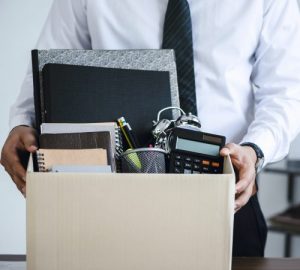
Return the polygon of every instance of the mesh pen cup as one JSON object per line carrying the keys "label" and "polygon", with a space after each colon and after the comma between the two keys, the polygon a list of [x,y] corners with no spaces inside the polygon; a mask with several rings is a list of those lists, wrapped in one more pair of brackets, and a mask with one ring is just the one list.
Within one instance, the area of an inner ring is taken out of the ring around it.
{"label": "mesh pen cup", "polygon": [[125,173],[166,173],[166,153],[164,150],[155,148],[138,148],[140,149],[128,150],[121,155],[122,172]]}

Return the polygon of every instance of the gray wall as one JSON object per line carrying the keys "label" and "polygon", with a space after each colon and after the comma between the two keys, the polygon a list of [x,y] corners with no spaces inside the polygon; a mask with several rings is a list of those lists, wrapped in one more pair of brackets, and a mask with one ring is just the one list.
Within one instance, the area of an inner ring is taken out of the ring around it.
{"label": "gray wall", "polygon": [[[30,50],[35,47],[35,43],[42,26],[45,19],[52,0],[29,0],[25,1],[9,0],[0,0],[0,31],[1,35],[0,50],[0,80],[1,84],[0,91],[0,146],[2,146],[7,135],[8,131],[8,116],[9,106],[13,103],[20,88],[29,61],[30,54]],[[14,185],[1,166],[0,171],[0,254],[25,254],[25,200],[16,189]],[[287,204],[285,195],[287,186],[285,178],[266,174],[262,174],[260,181],[260,198],[263,210],[267,217],[285,208]],[[278,234],[270,233],[267,245],[266,256],[283,256],[283,236]],[[293,144],[291,156],[294,158],[300,158],[300,138]],[[293,243],[294,247],[294,251],[293,255],[300,257],[300,239],[294,239]],[[299,183],[296,191],[298,200],[300,201],[300,185]]]}
{"label": "gray wall", "polygon": [[[30,58],[30,50],[34,47],[48,12],[52,0],[29,0],[25,1],[11,0],[0,0],[0,31],[1,35],[0,48],[0,119],[0,143],[1,149],[8,132],[8,116],[9,108],[16,98],[26,71]],[[1,166],[0,168],[0,254],[25,254],[25,200],[19,193],[10,179]]]}

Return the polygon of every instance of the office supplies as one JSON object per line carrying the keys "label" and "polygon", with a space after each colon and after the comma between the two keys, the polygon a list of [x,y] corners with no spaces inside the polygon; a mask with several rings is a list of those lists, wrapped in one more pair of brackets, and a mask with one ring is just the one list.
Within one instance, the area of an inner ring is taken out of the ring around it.
{"label": "office supplies", "polygon": [[99,166],[95,166],[89,165],[85,166],[79,165],[81,166],[75,165],[54,165],[50,170],[50,172],[55,172],[59,173],[62,172],[67,173],[65,172],[72,173],[111,173],[111,166],[104,166],[106,165]]}
{"label": "office supplies", "polygon": [[129,148],[134,149],[139,147],[139,144],[137,139],[129,123],[127,123],[124,117],[122,117],[117,120],[119,121],[117,121],[126,140],[128,144]]}
{"label": "office supplies", "polygon": [[[123,151],[123,144],[120,132],[118,125],[114,122],[103,122],[101,123],[43,123],[41,126],[41,133],[53,134],[70,133],[76,133],[97,132],[101,132],[108,131],[110,134],[112,150],[111,156],[118,158]],[[113,172],[116,171],[116,167],[114,166],[114,162],[112,162],[112,166]]]}
{"label": "office supplies", "polygon": [[44,112],[45,118],[45,122],[66,123],[70,122],[73,123],[100,122],[115,121],[121,114],[127,119],[141,141],[141,145],[147,144],[151,138],[152,121],[160,107],[171,106],[171,95],[169,77],[169,73],[164,71],[150,71],[106,68],[53,64],[46,64],[43,69],[42,73],[43,77],[43,95],[45,108]]}
{"label": "office supplies", "polygon": [[122,167],[122,172],[125,173],[162,173],[160,174],[166,173],[166,163],[165,161],[166,157],[166,153],[164,150],[156,148],[141,148],[137,149],[131,149],[124,152],[121,157]]}
{"label": "office supplies", "polygon": [[[174,128],[181,127],[198,131],[200,131],[201,125],[200,119],[196,116],[190,113],[186,114],[180,107],[167,107],[160,110],[157,115],[157,121],[153,120],[153,127],[152,134],[154,138],[155,142],[155,147],[163,149],[169,153],[170,151],[169,142],[170,134]],[[170,119],[161,119],[161,115],[167,111],[171,110],[175,110],[180,112],[180,116],[178,118]]]}
{"label": "office supplies", "polygon": [[225,144],[226,138],[223,136],[201,132],[184,128],[174,128],[170,134],[169,142],[170,152],[170,173],[177,173],[194,174],[205,173],[212,173],[219,174],[223,172],[223,162],[224,158],[220,156],[219,152]]}
{"label": "office supplies", "polygon": [[133,148],[134,148],[130,139],[129,138],[127,133],[124,128],[122,121],[119,119],[117,121],[122,133],[124,137],[126,142],[127,142],[128,147],[132,149]]}
{"label": "office supplies", "polygon": [[[93,50],[33,50],[32,53],[33,80],[34,86],[34,94],[36,117],[36,126],[39,132],[40,125],[45,122],[44,111],[43,86],[42,83],[43,78],[41,75],[43,67],[48,63],[64,64],[86,66],[103,67],[142,70],[165,71],[169,72],[169,78],[171,94],[172,106],[179,106],[179,99],[176,68],[174,50]],[[176,112],[174,112],[173,118],[177,117]],[[88,122],[93,122],[95,121],[89,120]]]}
{"label": "office supplies", "polygon": [[95,123],[43,123],[41,126],[41,134],[45,134],[46,133],[50,134],[69,133],[93,132],[109,131],[112,135],[112,137],[115,137],[117,126],[115,122],[97,122]]}
{"label": "office supplies", "polygon": [[115,170],[115,163],[114,150],[112,147],[111,142],[110,131],[102,131],[100,132],[92,132],[72,133],[50,134],[41,134],[39,137],[39,147],[45,149],[92,149],[101,148],[107,150],[108,165],[114,165],[112,166]]}
{"label": "office supplies", "polygon": [[97,148],[99,149],[39,149],[37,152],[37,158],[39,169],[39,171],[44,172],[50,171],[52,167],[58,165],[77,165],[81,166],[88,165],[107,165],[107,153],[105,149]]}

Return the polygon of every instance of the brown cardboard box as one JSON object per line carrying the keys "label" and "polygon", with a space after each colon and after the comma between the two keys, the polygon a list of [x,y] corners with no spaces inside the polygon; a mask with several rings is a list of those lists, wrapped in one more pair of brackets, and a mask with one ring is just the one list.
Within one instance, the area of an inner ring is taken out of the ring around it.
{"label": "brown cardboard box", "polygon": [[27,270],[34,270],[155,270],[230,270],[233,229],[235,178],[230,160],[226,157],[223,175],[179,175],[167,174],[163,175],[121,174],[37,173],[28,170],[27,179]]}

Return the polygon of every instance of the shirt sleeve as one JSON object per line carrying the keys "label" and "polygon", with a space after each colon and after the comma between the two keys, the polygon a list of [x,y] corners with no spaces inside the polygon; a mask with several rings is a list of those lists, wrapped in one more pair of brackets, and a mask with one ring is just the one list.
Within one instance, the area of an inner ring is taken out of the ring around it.
{"label": "shirt sleeve", "polygon": [[[36,46],[37,49],[91,49],[91,43],[87,23],[85,0],[54,0],[48,16]],[[10,129],[20,125],[34,126],[35,120],[33,91],[32,68],[30,64],[19,94],[15,102],[10,109],[9,123]]]}
{"label": "shirt sleeve", "polygon": [[254,85],[255,109],[255,117],[242,141],[255,143],[261,148],[265,156],[265,163],[278,161],[288,154],[291,141],[296,137],[300,130],[300,40],[300,20],[298,4],[296,0],[270,0],[265,2],[265,8],[263,24],[257,49],[255,55],[255,61],[252,76],[252,81]]}

